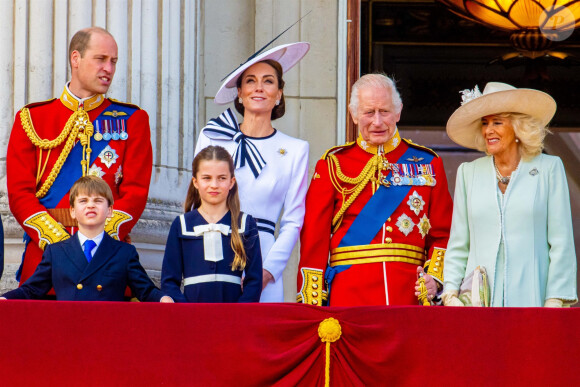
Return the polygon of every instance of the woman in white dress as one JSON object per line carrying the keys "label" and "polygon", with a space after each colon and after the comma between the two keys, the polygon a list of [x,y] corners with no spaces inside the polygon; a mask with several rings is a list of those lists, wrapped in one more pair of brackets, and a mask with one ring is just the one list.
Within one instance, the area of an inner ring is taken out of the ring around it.
{"label": "woman in white dress", "polygon": [[[279,46],[254,56],[228,76],[215,97],[215,103],[226,104],[234,101],[236,110],[244,117],[242,123],[238,124],[234,113],[229,108],[217,118],[210,120],[201,133],[196,144],[196,154],[202,149],[210,145],[219,145],[227,149],[234,158],[242,212],[251,214],[257,222],[259,231],[263,264],[263,289],[260,302],[282,302],[284,298],[282,274],[300,233],[304,216],[304,203],[307,187],[309,146],[307,142],[284,134],[272,126],[272,121],[283,116],[285,111],[283,74],[296,64],[309,50],[309,43],[301,42]],[[280,220],[278,237],[274,238],[277,220]]]}

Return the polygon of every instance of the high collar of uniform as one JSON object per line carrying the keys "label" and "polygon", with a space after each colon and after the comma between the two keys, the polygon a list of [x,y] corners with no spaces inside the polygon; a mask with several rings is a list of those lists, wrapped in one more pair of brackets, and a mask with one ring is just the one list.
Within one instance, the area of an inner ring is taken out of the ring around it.
{"label": "high collar of uniform", "polygon": [[387,141],[383,144],[379,145],[372,145],[368,143],[364,140],[360,134],[357,139],[357,144],[360,148],[369,153],[374,154],[384,154],[388,153],[392,151],[401,143],[401,139],[397,128],[392,138]]}
{"label": "high collar of uniform", "polygon": [[73,111],[76,111],[80,109],[83,109],[88,112],[100,106],[104,102],[105,98],[103,94],[96,94],[92,96],[87,98],[81,99],[75,96],[70,90],[67,83],[65,86],[60,98],[61,102],[68,108]]}

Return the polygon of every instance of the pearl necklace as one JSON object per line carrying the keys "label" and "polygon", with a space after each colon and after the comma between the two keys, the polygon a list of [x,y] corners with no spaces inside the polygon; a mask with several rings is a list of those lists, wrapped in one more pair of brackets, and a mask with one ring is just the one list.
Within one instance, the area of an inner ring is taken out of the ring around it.
{"label": "pearl necklace", "polygon": [[493,159],[495,169],[496,173],[496,177],[498,181],[505,185],[508,185],[510,181],[511,177],[511,175],[507,176],[504,177],[500,172],[496,164],[495,163],[495,159]]}

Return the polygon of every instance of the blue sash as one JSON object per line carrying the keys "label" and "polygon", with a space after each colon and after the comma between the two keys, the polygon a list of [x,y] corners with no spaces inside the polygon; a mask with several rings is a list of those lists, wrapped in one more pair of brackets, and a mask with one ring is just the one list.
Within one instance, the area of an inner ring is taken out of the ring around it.
{"label": "blue sash", "polygon": [[[80,165],[82,159],[83,147],[78,141],[69,154],[62,167],[60,172],[46,195],[38,201],[46,208],[55,208],[62,199],[69,191],[72,186],[82,175],[82,169]],[[127,120],[137,109],[128,106],[111,103],[93,122],[94,125],[98,120]],[[108,145],[109,141],[104,140],[96,141],[91,141],[91,150],[90,165],[92,165],[103,149]],[[114,117],[105,113],[114,111],[126,113],[125,115]]]}
{"label": "blue sash", "polygon": [[[342,247],[363,245],[367,245],[371,242],[387,219],[388,219],[405,198],[413,186],[400,186],[392,185],[387,188],[381,185],[369,200],[354,221],[340,242],[338,247]],[[422,164],[430,164],[434,156],[430,153],[410,147],[399,159],[409,158],[413,156],[422,156]],[[389,180],[392,175],[392,171],[385,177]]]}

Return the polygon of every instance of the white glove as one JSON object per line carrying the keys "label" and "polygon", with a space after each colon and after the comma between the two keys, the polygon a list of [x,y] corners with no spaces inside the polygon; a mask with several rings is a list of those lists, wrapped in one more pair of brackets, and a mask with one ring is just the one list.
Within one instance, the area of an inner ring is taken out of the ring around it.
{"label": "white glove", "polygon": [[544,307],[559,308],[563,307],[563,301],[560,299],[552,298],[548,298],[550,299],[546,299],[545,302]]}
{"label": "white glove", "polygon": [[442,294],[441,298],[445,306],[464,306],[464,305],[458,298],[458,292],[456,291],[446,291]]}

